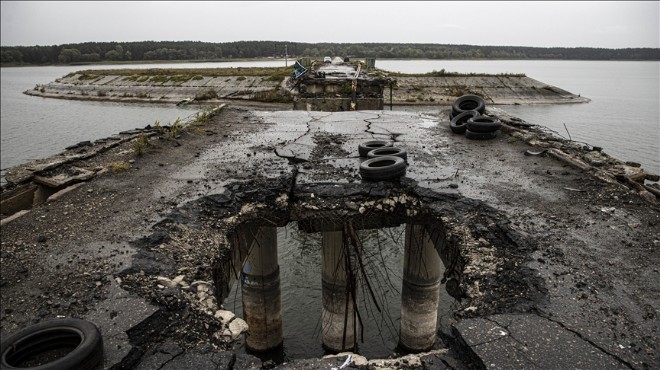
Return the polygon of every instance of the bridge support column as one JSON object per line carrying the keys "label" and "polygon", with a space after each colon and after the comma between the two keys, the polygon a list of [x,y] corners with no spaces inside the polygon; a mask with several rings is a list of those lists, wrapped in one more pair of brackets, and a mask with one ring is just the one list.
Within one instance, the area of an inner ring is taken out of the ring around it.
{"label": "bridge support column", "polygon": [[279,347],[283,343],[282,322],[282,315],[279,270],[277,248],[277,227],[259,227],[253,241],[241,273],[241,282],[243,310],[243,316],[249,327],[246,339],[246,347],[250,350],[257,352],[263,352]]}
{"label": "bridge support column", "polygon": [[350,257],[347,246],[343,246],[343,231],[325,231],[322,235],[322,318],[323,346],[327,349],[334,352],[340,352],[354,349],[356,340],[355,335],[355,325],[354,296],[349,293],[352,287],[346,266],[347,259]]}
{"label": "bridge support column", "polygon": [[437,317],[440,293],[441,267],[441,260],[429,235],[423,225],[415,225],[407,224],[405,236],[404,263],[402,289],[402,295],[399,345],[406,350],[417,352],[430,349],[434,344],[436,339]]}

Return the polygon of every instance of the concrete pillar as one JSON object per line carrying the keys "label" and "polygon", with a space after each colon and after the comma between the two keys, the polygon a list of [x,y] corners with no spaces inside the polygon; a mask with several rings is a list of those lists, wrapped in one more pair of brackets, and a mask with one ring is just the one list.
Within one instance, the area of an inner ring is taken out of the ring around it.
{"label": "concrete pillar", "polygon": [[346,258],[347,248],[343,248],[343,231],[324,231],[322,235],[322,320],[323,344],[326,349],[335,352],[340,352],[354,349],[356,340],[355,335],[355,316],[353,296],[347,293],[349,285],[346,268]]}
{"label": "concrete pillar", "polygon": [[261,352],[268,351],[280,346],[283,342],[282,325],[282,315],[278,258],[277,253],[277,227],[259,227],[257,233],[254,238],[247,258],[243,266],[241,277],[242,287],[243,316],[249,327],[246,339],[246,346],[250,351]]}
{"label": "concrete pillar", "polygon": [[430,237],[422,225],[416,225],[406,224],[404,261],[399,345],[406,350],[414,352],[428,350],[434,345],[436,338],[437,317],[440,293],[441,269],[441,260]]}

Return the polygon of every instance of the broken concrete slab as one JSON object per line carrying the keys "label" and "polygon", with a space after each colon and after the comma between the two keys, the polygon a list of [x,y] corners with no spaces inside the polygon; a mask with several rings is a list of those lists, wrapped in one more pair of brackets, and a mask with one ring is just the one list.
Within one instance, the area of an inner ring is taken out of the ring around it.
{"label": "broken concrete slab", "polygon": [[34,182],[57,189],[61,189],[74,183],[86,181],[92,178],[97,172],[86,169],[72,166],[68,169],[66,173],[61,173],[50,177],[42,176],[34,176]]}

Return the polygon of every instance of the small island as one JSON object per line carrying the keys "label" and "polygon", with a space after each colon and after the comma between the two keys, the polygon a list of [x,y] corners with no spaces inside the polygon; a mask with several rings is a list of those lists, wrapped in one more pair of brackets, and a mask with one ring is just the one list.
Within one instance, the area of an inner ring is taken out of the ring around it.
{"label": "small island", "polygon": [[[171,104],[184,103],[218,104],[227,101],[290,104],[298,97],[310,97],[310,85],[325,85],[332,77],[326,74],[314,74],[324,68],[311,62],[307,75],[296,78],[291,67],[255,68],[169,69],[135,69],[83,70],[71,73],[49,83],[36,85],[32,90],[24,91],[29,95],[52,98],[83,100]],[[491,105],[586,103],[589,99],[520,74],[467,74],[447,72],[443,70],[422,74],[405,74],[364,67],[359,70],[357,80],[388,81],[384,91],[380,90],[385,105],[450,105],[457,97],[467,94],[481,95]],[[348,98],[352,97],[351,77],[342,76],[343,81],[335,82],[335,87],[331,89],[322,88],[311,95],[326,98]],[[354,61],[336,63],[356,71],[365,63]],[[357,87],[358,98],[365,98],[371,95],[361,82]]]}

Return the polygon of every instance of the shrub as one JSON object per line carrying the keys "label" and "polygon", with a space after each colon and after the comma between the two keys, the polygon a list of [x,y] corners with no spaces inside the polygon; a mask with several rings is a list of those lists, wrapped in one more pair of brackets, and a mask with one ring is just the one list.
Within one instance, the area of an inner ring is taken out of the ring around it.
{"label": "shrub", "polygon": [[137,155],[142,155],[146,153],[147,148],[151,146],[151,145],[147,136],[143,133],[142,133],[138,135],[138,136],[133,142],[132,144],[134,152]]}
{"label": "shrub", "polygon": [[193,125],[203,125],[211,122],[211,115],[209,111],[205,111],[207,112],[198,112],[195,117],[195,119],[193,123]]}
{"label": "shrub", "polygon": [[171,126],[167,136],[167,139],[175,139],[183,128],[183,123],[180,118],[177,118],[174,123],[173,122]]}

